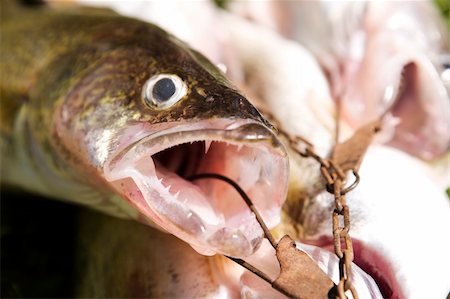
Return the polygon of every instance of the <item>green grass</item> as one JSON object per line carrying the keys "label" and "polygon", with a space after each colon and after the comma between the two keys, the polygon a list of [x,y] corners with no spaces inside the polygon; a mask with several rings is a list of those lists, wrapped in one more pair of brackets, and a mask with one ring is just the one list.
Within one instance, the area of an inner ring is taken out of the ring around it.
{"label": "green grass", "polygon": [[440,11],[446,22],[448,28],[450,29],[450,1],[448,0],[434,0],[435,3],[438,7]]}

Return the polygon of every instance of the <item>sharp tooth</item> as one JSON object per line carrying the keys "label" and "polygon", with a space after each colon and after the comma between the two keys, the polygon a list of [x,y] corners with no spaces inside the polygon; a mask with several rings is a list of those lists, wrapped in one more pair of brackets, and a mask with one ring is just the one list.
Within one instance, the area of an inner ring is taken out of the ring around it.
{"label": "sharp tooth", "polygon": [[175,195],[174,193],[174,196],[177,200],[180,193],[180,191],[177,191]]}
{"label": "sharp tooth", "polygon": [[205,154],[207,154],[209,150],[212,143],[212,141],[210,140],[205,140]]}
{"label": "sharp tooth", "polygon": [[241,144],[240,143],[237,147],[237,150],[238,152],[242,149],[243,145]]}
{"label": "sharp tooth", "polygon": [[163,179],[164,178],[162,178],[158,179],[159,182],[162,183]]}
{"label": "sharp tooth", "polygon": [[170,191],[171,185],[170,185],[166,187],[166,189],[169,193]]}

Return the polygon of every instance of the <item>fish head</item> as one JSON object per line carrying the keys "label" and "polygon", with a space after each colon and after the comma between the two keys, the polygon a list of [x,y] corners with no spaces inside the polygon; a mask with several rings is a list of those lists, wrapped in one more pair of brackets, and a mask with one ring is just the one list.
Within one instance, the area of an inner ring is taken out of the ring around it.
{"label": "fish head", "polygon": [[450,135],[447,130],[450,125],[449,111],[450,107],[449,95],[442,76],[443,70],[441,64],[449,50],[448,30],[441,22],[440,17],[434,6],[427,2],[412,2],[407,5],[393,3],[371,3],[367,8],[363,26],[359,33],[354,33],[346,63],[347,67],[343,73],[345,89],[342,98],[342,108],[344,117],[355,127],[361,126],[369,119],[375,119],[388,112],[395,118],[395,122],[385,122],[385,128],[391,130],[391,138],[388,144],[425,160],[432,160],[446,154],[450,147]]}
{"label": "fish head", "polygon": [[214,173],[226,176],[237,182],[253,201],[267,225],[271,228],[280,221],[280,210],[287,191],[288,163],[284,148],[275,136],[275,130],[260,114],[249,101],[232,86],[221,72],[202,55],[161,30],[154,33],[147,39],[137,41],[131,46],[114,48],[100,58],[93,68],[86,71],[70,91],[61,107],[57,121],[59,134],[67,149],[79,157],[80,163],[91,168],[107,187],[120,195],[124,202],[138,211],[137,216],[144,223],[154,225],[184,240],[201,253],[209,255],[219,253],[240,257],[252,254],[257,249],[263,238],[263,232],[252,213],[237,192],[222,182],[213,180],[189,181],[187,177],[200,173]]}

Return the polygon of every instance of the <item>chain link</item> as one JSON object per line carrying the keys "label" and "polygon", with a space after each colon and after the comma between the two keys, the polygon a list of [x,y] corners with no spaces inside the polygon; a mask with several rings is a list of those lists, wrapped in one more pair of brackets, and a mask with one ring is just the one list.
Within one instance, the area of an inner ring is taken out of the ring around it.
{"label": "chain link", "polygon": [[[348,188],[342,189],[346,181],[346,174],[330,159],[325,159],[316,153],[312,144],[305,139],[299,136],[293,136],[278,127],[278,132],[286,137],[294,151],[301,156],[307,158],[312,158],[320,164],[320,171],[326,182],[326,188],[328,192],[334,195],[335,205],[332,215],[332,226],[335,252],[339,259],[339,264],[340,280],[337,287],[338,297],[342,299],[347,299],[345,292],[349,290],[355,299],[359,298],[357,294],[356,290],[352,284],[351,269],[354,256],[352,242],[349,232],[350,228],[350,215],[349,208],[346,203],[345,194],[354,189],[359,184],[359,176],[357,170],[352,170],[356,180]],[[300,141],[304,145],[302,150],[299,147]]]}
{"label": "chain link", "polygon": [[[351,148],[356,151],[356,158],[352,167],[347,166],[344,170],[331,159],[326,159],[317,154],[312,143],[300,136],[292,135],[286,132],[271,113],[265,113],[276,125],[278,132],[288,140],[291,149],[299,155],[305,158],[311,158],[317,161],[320,165],[320,171],[326,182],[326,190],[334,196],[335,207],[332,214],[332,230],[334,242],[334,250],[339,259],[339,265],[340,279],[337,288],[337,296],[341,299],[347,299],[346,292],[350,291],[354,299],[359,298],[355,288],[352,284],[352,263],[354,256],[352,240],[349,234],[350,228],[350,212],[346,202],[345,195],[356,187],[360,181],[360,177],[358,173],[359,165],[365,152],[365,147],[369,145],[371,136],[381,129],[382,116],[378,122],[370,123],[369,126],[358,132],[363,135],[362,143],[363,147]],[[355,179],[349,187],[343,189],[346,183],[347,177],[345,171],[352,170]],[[339,114],[336,117],[336,144],[334,150],[338,144],[339,128]]]}

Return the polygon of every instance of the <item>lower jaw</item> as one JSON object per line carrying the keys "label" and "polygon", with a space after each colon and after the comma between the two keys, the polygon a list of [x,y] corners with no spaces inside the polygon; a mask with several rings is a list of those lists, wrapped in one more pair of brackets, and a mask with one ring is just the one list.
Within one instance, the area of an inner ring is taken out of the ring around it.
{"label": "lower jaw", "polygon": [[[123,168],[119,168],[111,182],[115,189],[140,211],[144,222],[162,228],[187,242],[201,254],[208,255],[219,253],[239,258],[250,255],[258,248],[263,236],[262,230],[243,200],[236,191],[219,181],[203,181],[193,184],[163,166],[160,161],[153,163],[149,156]],[[261,182],[252,177],[252,183],[245,182],[248,175],[243,176],[244,181],[239,182],[242,171],[228,171],[223,167],[213,167],[214,172],[232,176],[250,196],[258,198],[260,202],[255,201],[256,206],[262,205],[262,215],[272,226],[278,222],[276,210],[281,208],[283,187],[276,187],[268,188],[265,184],[266,179],[276,186],[284,186],[282,182],[278,183],[280,173],[284,176],[282,160],[278,160],[279,165],[274,164],[270,165],[266,161],[260,165],[262,173],[271,172],[262,168],[269,166],[277,170],[266,177],[263,174]],[[227,161],[231,160],[214,157],[203,161],[194,173],[211,171],[211,166],[203,167],[212,160]],[[244,147],[243,152],[257,150],[250,147]],[[244,153],[242,159],[247,160],[250,154]],[[231,149],[227,150],[238,157],[238,153]],[[259,153],[268,159],[270,154]],[[152,163],[156,167],[149,167]],[[212,152],[214,156],[214,144]],[[266,198],[270,198],[269,204]]]}

